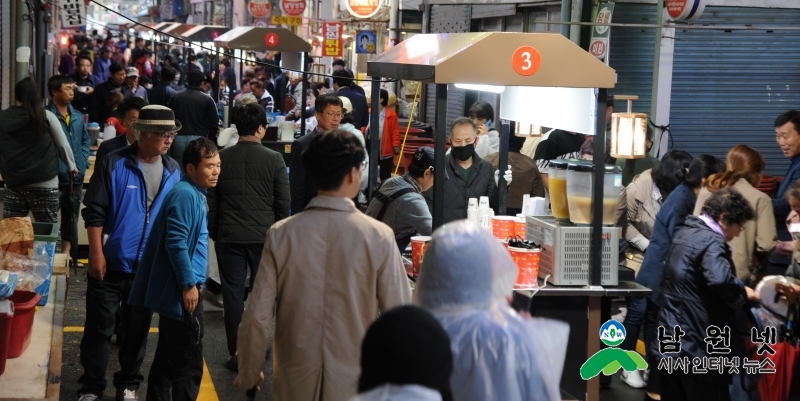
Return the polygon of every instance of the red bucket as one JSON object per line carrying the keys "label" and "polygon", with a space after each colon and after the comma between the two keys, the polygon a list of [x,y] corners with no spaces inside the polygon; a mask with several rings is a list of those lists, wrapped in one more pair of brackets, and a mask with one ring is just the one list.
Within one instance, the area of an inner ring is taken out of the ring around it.
{"label": "red bucket", "polygon": [[508,216],[492,216],[492,231],[495,238],[504,240],[514,235],[514,217]]}
{"label": "red bucket", "polygon": [[413,276],[416,277],[420,274],[420,268],[424,255],[426,249],[431,239],[431,236],[415,236],[411,237],[412,257]]}
{"label": "red bucket", "polygon": [[541,254],[541,250],[537,249],[529,249],[509,247],[510,253],[518,268],[518,275],[514,289],[525,290],[538,289],[538,274]]}
{"label": "red bucket", "polygon": [[516,236],[525,239],[527,234],[526,233],[526,219],[523,217],[515,217],[513,222],[514,232],[514,236]]}

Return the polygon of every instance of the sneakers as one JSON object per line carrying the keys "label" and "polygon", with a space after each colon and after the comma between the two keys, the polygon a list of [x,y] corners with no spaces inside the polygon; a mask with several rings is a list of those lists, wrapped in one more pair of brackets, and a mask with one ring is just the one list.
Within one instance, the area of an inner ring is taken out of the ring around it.
{"label": "sneakers", "polygon": [[117,390],[115,401],[138,401],[139,399],[136,394],[136,390],[122,389],[124,390]]}
{"label": "sneakers", "polygon": [[235,355],[231,357],[230,356],[229,360],[224,363],[225,368],[234,372],[238,372],[238,357]]}
{"label": "sneakers", "polygon": [[638,370],[630,372],[623,370],[620,376],[623,382],[624,382],[629,386],[633,388],[642,388],[646,387],[646,382],[642,378]]}
{"label": "sneakers", "polygon": [[201,290],[201,292],[203,299],[211,304],[211,305],[222,308],[223,307],[222,294],[215,294],[211,291],[204,287]]}
{"label": "sneakers", "polygon": [[93,394],[83,394],[79,396],[79,401],[96,401],[100,399],[95,395]]}

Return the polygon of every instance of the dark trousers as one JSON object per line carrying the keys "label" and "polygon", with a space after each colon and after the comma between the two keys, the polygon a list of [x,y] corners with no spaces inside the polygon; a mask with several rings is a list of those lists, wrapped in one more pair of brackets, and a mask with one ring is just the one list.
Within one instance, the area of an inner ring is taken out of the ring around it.
{"label": "dark trousers", "polygon": [[665,371],[658,371],[651,368],[651,377],[657,373],[661,380],[662,385],[661,398],[662,401],[730,401],[731,398],[728,384],[716,384],[700,381],[701,375],[686,374],[682,372],[674,372],[670,374]]}
{"label": "dark trousers", "polygon": [[393,171],[393,156],[388,158],[382,159],[379,162],[379,176],[382,182],[387,179],[391,178]]}
{"label": "dark trousers", "polygon": [[649,298],[645,298],[646,304],[646,310],[644,318],[644,338],[646,346],[646,359],[651,370],[651,373],[647,383],[647,391],[656,394],[660,394],[662,386],[661,375],[653,373],[658,365],[660,359],[657,355],[658,347],[658,340],[657,331],[658,325],[657,320],[660,307]]}
{"label": "dark trousers", "polygon": [[624,325],[626,332],[626,336],[623,342],[620,346],[621,349],[629,351],[635,351],[640,334],[640,329],[644,323],[647,307],[647,297],[635,297],[631,296],[626,298],[626,302],[627,310],[624,321]]}
{"label": "dark trousers", "polygon": [[[236,350],[238,327],[241,322],[244,310],[244,301],[246,293],[246,284],[252,289],[263,249],[263,244],[236,245],[217,243],[215,245],[221,281],[223,301],[225,326],[228,350],[231,356],[235,355]],[[249,269],[251,278],[247,284],[247,273]]]}
{"label": "dark trousers", "polygon": [[71,243],[70,258],[75,262],[79,256],[78,233],[78,223],[82,194],[82,184],[75,183],[71,194],[69,186],[60,187],[59,201],[59,205],[61,212],[61,221],[60,232],[62,241],[67,241]]}
{"label": "dark trousers", "polygon": [[82,386],[78,394],[95,394],[100,398],[107,385],[106,373],[110,351],[110,340],[115,328],[115,315],[121,301],[127,321],[125,325],[126,337],[130,336],[130,341],[125,341],[120,349],[119,358],[122,369],[114,374],[114,384],[117,389],[138,389],[143,379],[140,370],[145,354],[147,334],[150,325],[152,313],[143,308],[128,306],[127,301],[134,275],[108,270],[102,282],[88,276],[86,300],[86,318],[83,337],[80,346],[80,361],[85,373],[78,380]]}
{"label": "dark trousers", "polygon": [[195,401],[198,395],[203,372],[203,362],[202,339],[204,331],[203,320],[203,301],[201,296],[194,312],[190,314],[185,309],[183,319],[179,321],[160,315],[159,324],[159,336],[158,343],[148,379],[147,401]]}

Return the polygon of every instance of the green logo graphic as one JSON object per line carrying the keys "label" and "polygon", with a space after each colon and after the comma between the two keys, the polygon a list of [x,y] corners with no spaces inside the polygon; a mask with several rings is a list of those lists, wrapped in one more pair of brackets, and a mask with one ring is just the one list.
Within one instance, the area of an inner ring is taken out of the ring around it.
{"label": "green logo graphic", "polygon": [[598,352],[591,357],[581,366],[580,371],[581,376],[584,380],[588,380],[602,373],[607,376],[614,374],[621,368],[627,371],[643,370],[648,367],[647,362],[635,351],[626,351],[615,347],[622,343],[627,335],[624,326],[617,321],[612,319],[602,325],[599,333],[601,341],[610,347],[602,350]]}

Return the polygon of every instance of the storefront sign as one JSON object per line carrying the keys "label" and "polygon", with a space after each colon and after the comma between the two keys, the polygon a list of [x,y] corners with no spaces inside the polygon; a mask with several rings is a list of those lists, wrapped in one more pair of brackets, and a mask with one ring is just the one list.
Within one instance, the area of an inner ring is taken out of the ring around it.
{"label": "storefront sign", "polygon": [[306,0],[281,0],[280,3],[281,10],[282,10],[284,15],[289,16],[301,16],[306,8]]}
{"label": "storefront sign", "polygon": [[323,29],[324,45],[322,51],[322,57],[342,57],[342,44],[343,24],[339,22],[323,22]]}
{"label": "storefront sign", "polygon": [[376,53],[376,36],[374,31],[358,31],[356,35],[356,53],[361,54],[372,54]]}
{"label": "storefront sign", "polygon": [[[596,25],[592,31],[591,40],[589,50],[592,55],[601,60],[605,59],[608,53],[608,48],[610,32],[610,27],[606,25]],[[598,12],[595,21],[598,24],[611,24],[614,7],[614,3],[601,3],[598,8]]]}
{"label": "storefront sign", "polygon": [[522,46],[516,50],[512,56],[511,64],[514,69],[519,75],[526,76],[530,76],[537,72],[541,64],[541,57],[539,52],[534,48],[530,46]]}
{"label": "storefront sign", "polygon": [[281,25],[298,26],[302,24],[302,17],[297,17],[281,16],[273,15],[271,20],[273,25]]}
{"label": "storefront sign", "polygon": [[254,26],[257,27],[268,27],[268,25],[267,21],[263,20],[258,20],[254,21]]}
{"label": "storefront sign", "polygon": [[86,6],[82,0],[60,0],[62,27],[65,28],[81,27],[86,25]]}
{"label": "storefront sign", "polygon": [[666,6],[669,16],[674,20],[696,21],[702,14],[708,0],[666,0]]}
{"label": "storefront sign", "polygon": [[264,18],[268,17],[271,12],[271,3],[267,0],[250,0],[248,4],[248,9],[250,14],[255,18]]}
{"label": "storefront sign", "polygon": [[381,0],[345,0],[345,3],[348,10],[352,15],[358,18],[369,18],[377,14],[380,10],[381,4]]}

